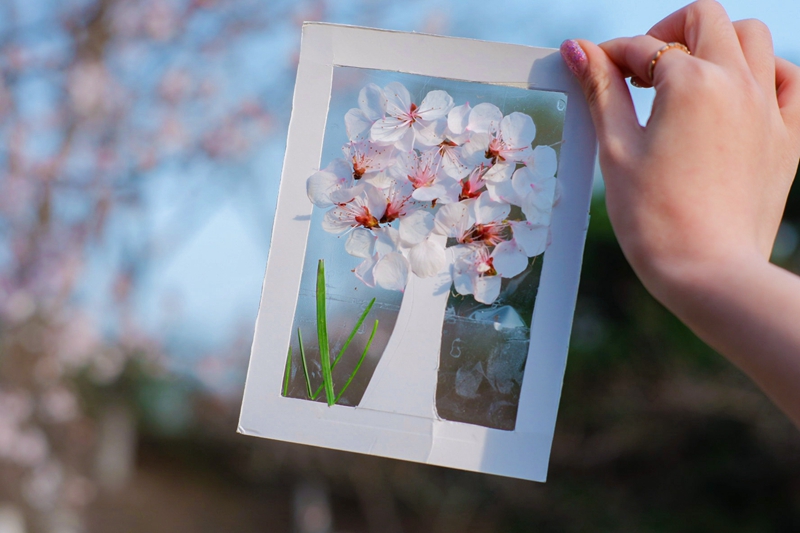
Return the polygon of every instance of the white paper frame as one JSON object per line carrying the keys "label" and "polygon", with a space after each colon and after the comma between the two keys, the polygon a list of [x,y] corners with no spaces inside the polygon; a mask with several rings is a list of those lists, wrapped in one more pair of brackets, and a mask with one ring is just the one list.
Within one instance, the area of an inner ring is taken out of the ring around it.
{"label": "white paper frame", "polygon": [[[247,377],[238,431],[243,434],[537,481],[545,481],[563,379],[586,232],[596,149],[596,139],[583,93],[556,50],[438,36],[308,22],[303,27],[303,36],[286,151],[270,250]],[[531,341],[522,384],[515,430],[509,431],[438,419],[287,398],[281,395],[281,386],[299,289],[312,208],[305,191],[307,178],[319,168],[335,66],[367,68],[481,83],[567,92],[568,98],[558,173],[562,196],[552,215],[552,241],[545,254],[531,329]]]}

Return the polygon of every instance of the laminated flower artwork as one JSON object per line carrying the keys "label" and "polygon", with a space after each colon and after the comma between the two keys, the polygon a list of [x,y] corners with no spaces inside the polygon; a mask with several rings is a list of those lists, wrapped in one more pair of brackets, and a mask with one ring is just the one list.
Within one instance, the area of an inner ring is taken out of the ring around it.
{"label": "laminated flower artwork", "polygon": [[363,260],[353,272],[365,285],[403,291],[411,275],[423,278],[448,273],[458,294],[473,295],[478,302],[490,304],[498,298],[503,278],[512,278],[525,270],[531,258],[544,252],[549,240],[550,219],[557,192],[555,150],[549,146],[532,146],[537,131],[531,116],[517,111],[505,115],[496,105],[486,102],[471,107],[467,101],[458,105],[445,90],[432,90],[416,103],[404,85],[395,81],[382,88],[372,83],[360,90],[357,106],[343,117],[349,141],[342,148],[342,156],[327,163],[326,167],[307,178],[307,194],[314,205],[327,210],[322,223],[324,231],[347,236],[344,247],[349,254]]}

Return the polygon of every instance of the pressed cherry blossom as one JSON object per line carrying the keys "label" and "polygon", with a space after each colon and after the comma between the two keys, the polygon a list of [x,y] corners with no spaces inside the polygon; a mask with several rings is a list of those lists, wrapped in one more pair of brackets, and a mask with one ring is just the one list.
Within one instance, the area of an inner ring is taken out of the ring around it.
{"label": "pressed cherry blossom", "polygon": [[[471,171],[467,179],[461,182],[461,190],[459,196],[459,200],[465,200],[479,197],[482,193],[486,184],[484,177],[488,167],[483,164],[480,164]],[[492,196],[492,200],[497,201],[503,201],[499,199]]]}
{"label": "pressed cherry blossom", "polygon": [[[403,291],[412,275],[422,279],[449,272],[457,292],[474,296],[480,303],[491,304],[499,297],[503,278],[512,278],[527,270],[531,258],[543,253],[549,244],[551,211],[557,198],[557,158],[554,148],[546,146],[531,147],[537,131],[530,116],[516,111],[504,116],[496,105],[482,102],[473,108],[467,103],[457,106],[445,91],[431,90],[417,107],[405,86],[394,81],[382,89],[371,83],[359,93],[359,107],[350,110],[344,119],[350,141],[343,146],[344,158],[336,159],[307,180],[308,197],[317,207],[329,209],[323,220],[323,230],[333,233],[347,233],[345,252],[362,260],[352,272],[367,286]],[[512,218],[512,205],[520,207]]]}
{"label": "pressed cherry blossom", "polygon": [[468,175],[471,171],[471,166],[462,158],[462,145],[468,141],[471,133],[467,128],[468,124],[468,120],[471,110],[469,103],[463,105],[454,107],[448,114],[447,119],[447,125],[443,140],[439,145],[438,149],[442,159],[442,167],[445,173],[451,177],[459,180]]}
{"label": "pressed cherry blossom", "polygon": [[502,112],[496,105],[489,103],[481,103],[474,107],[469,114],[467,118],[467,124],[466,129],[475,133],[494,134],[497,130],[503,118]]}
{"label": "pressed cherry blossom", "polygon": [[451,109],[447,116],[447,124],[446,135],[455,145],[461,145],[468,140],[471,132],[468,128],[470,115],[472,110],[468,102],[460,106],[456,106]]}
{"label": "pressed cherry blossom", "polygon": [[549,220],[549,214],[557,200],[558,193],[557,186],[557,181],[554,176],[557,169],[557,158],[554,148],[547,146],[537,146],[524,162],[525,166],[514,173],[512,179],[507,181],[489,181],[485,184],[493,201],[505,202],[521,207],[529,221],[547,224]]}
{"label": "pressed cherry blossom", "polygon": [[474,246],[462,246],[455,247],[454,253],[455,257],[452,269],[453,280],[456,291],[464,295],[472,294],[477,301],[486,304],[490,304],[496,300],[500,291],[502,279],[494,266],[494,261],[487,247],[482,245]]}
{"label": "pressed cherry blossom", "polygon": [[[399,272],[396,268],[379,268],[376,274],[375,268],[385,257],[398,252],[400,244],[400,236],[398,230],[390,226],[385,226],[372,229],[356,228],[351,232],[345,245],[345,250],[351,255],[365,259],[354,270],[355,275],[368,286],[380,285],[385,288],[396,287],[400,281],[392,276]],[[390,258],[390,261],[395,262],[400,261],[395,258]],[[406,260],[406,273],[405,278],[407,278],[408,265]]]}
{"label": "pressed cherry blossom", "polygon": [[392,252],[381,257],[377,254],[363,261],[354,271],[355,275],[369,287],[379,286],[385,289],[403,291],[408,281],[409,273],[409,266],[408,261],[400,252]]}
{"label": "pressed cherry blossom", "polygon": [[517,197],[514,203],[521,208],[527,220],[533,223],[549,224],[556,195],[556,178],[552,176],[543,176],[527,167],[522,167],[514,173],[511,182]]}
{"label": "pressed cherry blossom", "polygon": [[445,245],[445,239],[441,236],[431,234],[421,242],[408,250],[408,255],[409,263],[414,274],[421,278],[427,278],[438,274],[446,267],[447,263]]}
{"label": "pressed cherry blossom", "polygon": [[370,127],[370,139],[381,144],[393,144],[401,151],[410,151],[418,144],[429,146],[435,146],[443,141],[443,134],[446,127],[446,122],[445,118],[453,106],[452,97],[444,91],[438,90],[430,91],[418,106],[412,102],[408,90],[400,82],[391,82],[383,90],[386,116],[378,120]]}
{"label": "pressed cherry blossom", "polygon": [[[435,230],[446,237],[453,238],[461,245],[473,251],[486,249],[486,253],[471,253],[469,261],[478,262],[483,261],[483,267],[477,264],[470,272],[475,275],[494,275],[495,269],[486,267],[494,260],[493,252],[489,253],[489,246],[497,250],[503,266],[509,265],[500,273],[514,271],[512,275],[518,274],[515,266],[521,260],[527,261],[527,257],[516,242],[511,245],[504,244],[512,238],[509,223],[505,220],[510,211],[510,205],[491,201],[487,193],[484,193],[475,200],[469,200],[443,206],[435,217]],[[490,283],[485,287],[492,288],[494,283],[484,280],[479,283]],[[462,257],[462,262],[467,260]],[[518,257],[522,252],[522,258]]]}
{"label": "pressed cherry blossom", "polygon": [[379,219],[380,224],[388,224],[408,215],[420,208],[419,204],[413,199],[414,188],[408,181],[393,179],[389,179],[386,186],[377,190],[381,196],[384,206],[383,214]]}
{"label": "pressed cherry blossom", "polygon": [[385,103],[385,98],[382,89],[375,84],[371,83],[360,90],[358,101],[359,107],[350,109],[345,116],[345,125],[348,137],[351,141],[368,138],[370,133],[370,129],[375,122],[384,117]]}
{"label": "pressed cherry blossom", "polygon": [[356,180],[369,177],[375,173],[382,171],[391,166],[394,162],[394,151],[392,147],[380,146],[365,140],[359,141],[352,141],[344,145],[342,149],[345,157],[349,162],[352,168],[353,179]]}
{"label": "pressed cherry blossom", "polygon": [[490,246],[494,246],[509,238],[509,226],[505,220],[510,212],[510,204],[492,201],[488,193],[484,192],[475,200],[461,202],[444,206],[438,211],[435,220],[436,227],[438,231],[448,237],[455,238],[459,244],[483,243]]}
{"label": "pressed cherry blossom", "polygon": [[528,258],[519,248],[516,242],[512,240],[502,242],[491,250],[487,245],[479,244],[457,245],[454,250],[454,259],[452,273],[455,289],[461,294],[472,294],[477,301],[486,304],[492,304],[498,296],[501,288],[502,278],[511,278],[523,272],[528,267]]}
{"label": "pressed cherry blossom", "polygon": [[471,168],[463,159],[461,153],[463,149],[446,135],[444,139],[438,146],[438,152],[441,157],[443,171],[450,177],[457,180],[461,179],[470,173]]}
{"label": "pressed cherry blossom", "polygon": [[356,186],[361,182],[374,183],[376,175],[394,163],[392,147],[380,146],[363,140],[349,142],[342,147],[345,158],[337,158],[330,162],[326,168],[315,173],[307,181],[307,193],[311,202],[320,207],[327,207],[351,201],[361,190]]}
{"label": "pressed cherry blossom", "polygon": [[[469,143],[465,144],[463,152],[466,160],[477,164],[488,160],[492,165],[485,175],[486,179],[492,181],[504,181],[510,178],[518,162],[522,162],[530,157],[532,153],[531,145],[536,135],[536,128],[530,116],[519,112],[514,112],[504,117],[497,124],[498,109],[491,104],[481,104],[474,108],[470,114],[470,128],[475,128],[476,133],[470,138]],[[477,111],[481,111],[477,120],[471,120]],[[478,109],[485,105],[490,107]]]}
{"label": "pressed cherry blossom", "polygon": [[531,152],[529,157],[522,161],[524,165],[536,175],[545,178],[555,176],[558,165],[558,161],[556,152],[551,146],[541,145],[534,148]]}
{"label": "pressed cherry blossom", "polygon": [[325,208],[352,200],[357,192],[352,190],[355,185],[352,168],[345,159],[337,158],[330,162],[326,168],[315,173],[307,179],[306,186],[307,194],[312,203],[318,207]]}
{"label": "pressed cherry blossom", "polygon": [[374,268],[374,277],[377,284],[383,288],[390,290],[403,290],[407,284],[409,273],[409,267],[407,259],[401,254],[397,252],[392,252],[378,260]]}
{"label": "pressed cherry blossom", "polygon": [[442,168],[442,158],[438,149],[434,148],[418,153],[414,152],[400,153],[397,157],[397,163],[391,170],[393,176],[399,180],[407,179],[414,189],[412,195],[415,200],[422,202],[430,202],[439,201],[443,203],[450,203],[458,201],[459,188],[459,182],[443,173]]}
{"label": "pressed cherry blossom", "polygon": [[348,202],[339,204],[333,209],[327,212],[322,223],[323,229],[330,233],[342,233],[351,228],[361,227],[371,229],[379,227],[381,219],[385,216],[387,205],[385,197],[380,190],[367,184],[361,186],[361,193]]}
{"label": "pressed cherry blossom", "polygon": [[446,265],[445,242],[444,236],[433,234],[435,219],[433,214],[427,211],[419,210],[401,220],[399,232],[401,240],[408,249],[408,257],[411,268],[415,275],[424,278],[433,276],[442,271]]}
{"label": "pressed cherry blossom", "polygon": [[513,239],[524,253],[528,257],[534,257],[544,252],[549,241],[550,233],[549,225],[545,224],[537,224],[527,220],[523,221],[508,221],[512,231]]}

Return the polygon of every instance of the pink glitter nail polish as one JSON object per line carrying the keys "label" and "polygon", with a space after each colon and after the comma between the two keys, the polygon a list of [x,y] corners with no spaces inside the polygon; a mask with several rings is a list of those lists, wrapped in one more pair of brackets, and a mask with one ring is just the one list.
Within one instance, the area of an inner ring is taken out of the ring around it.
{"label": "pink glitter nail polish", "polygon": [[565,40],[561,45],[560,50],[563,58],[570,70],[577,76],[581,76],[588,61],[586,54],[576,40]]}

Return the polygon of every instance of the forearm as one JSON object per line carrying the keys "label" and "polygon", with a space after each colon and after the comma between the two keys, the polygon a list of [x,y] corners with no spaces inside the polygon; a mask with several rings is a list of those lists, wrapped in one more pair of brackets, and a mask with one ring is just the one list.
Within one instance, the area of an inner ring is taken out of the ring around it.
{"label": "forearm", "polygon": [[749,375],[800,428],[800,277],[769,263],[755,254],[746,258],[686,267],[673,267],[664,273],[658,286],[652,288],[654,294],[702,339]]}

